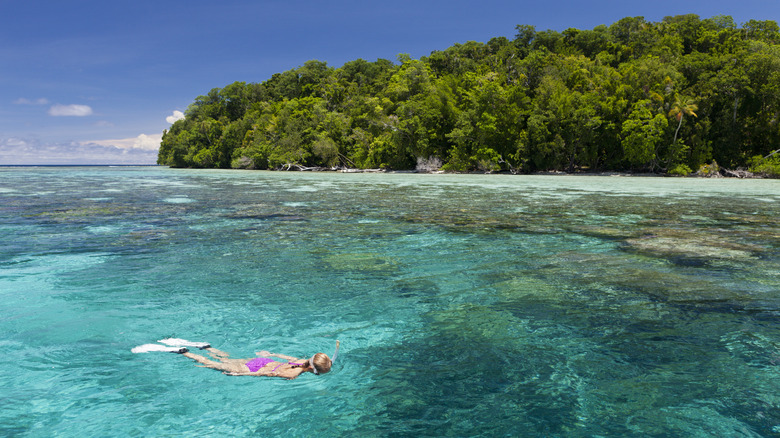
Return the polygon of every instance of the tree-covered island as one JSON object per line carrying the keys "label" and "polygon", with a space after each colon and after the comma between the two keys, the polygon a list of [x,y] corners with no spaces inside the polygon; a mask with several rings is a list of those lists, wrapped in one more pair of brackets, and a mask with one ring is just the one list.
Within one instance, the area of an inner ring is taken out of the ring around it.
{"label": "tree-covered island", "polygon": [[752,20],[739,26],[727,15],[702,20],[696,15],[682,15],[651,23],[639,16],[589,30],[539,31],[528,25],[517,25],[515,38],[496,37],[485,43],[457,44],[418,60],[400,54],[396,63],[381,58],[374,62],[357,59],[335,69],[314,59],[295,69],[276,74],[262,83],[236,82],[196,98],[181,119],[164,132],[157,164],[182,167],[267,169],[318,167],[409,169],[441,168],[451,171],[647,171],[677,174],[712,171],[719,165],[730,169],[745,168],[768,175],[780,175],[780,139],[780,29],[776,22]]}

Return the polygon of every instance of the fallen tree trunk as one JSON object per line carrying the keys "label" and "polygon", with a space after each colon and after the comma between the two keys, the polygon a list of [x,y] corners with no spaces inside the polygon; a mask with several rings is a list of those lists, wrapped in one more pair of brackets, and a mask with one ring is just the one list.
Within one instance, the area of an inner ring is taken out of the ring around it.
{"label": "fallen tree trunk", "polygon": [[746,170],[741,169],[733,170],[721,168],[721,172],[724,176],[728,177],[743,178],[755,178],[756,176],[755,174]]}
{"label": "fallen tree trunk", "polygon": [[288,171],[330,171],[335,169],[324,167],[308,167],[293,163],[286,163],[279,168],[279,170]]}

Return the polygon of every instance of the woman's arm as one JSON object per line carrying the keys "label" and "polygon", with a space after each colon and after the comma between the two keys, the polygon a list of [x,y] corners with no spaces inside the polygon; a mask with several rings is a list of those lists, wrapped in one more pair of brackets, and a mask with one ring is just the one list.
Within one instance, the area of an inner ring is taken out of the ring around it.
{"label": "woman's arm", "polygon": [[252,372],[232,372],[224,371],[223,374],[230,376],[272,376],[270,377],[276,376],[276,373],[262,372],[264,371],[258,370],[260,371]]}
{"label": "woman's arm", "polygon": [[296,370],[283,370],[279,372],[265,373],[259,372],[223,372],[223,374],[230,376],[256,376],[277,377],[281,377],[290,380],[297,378],[302,372],[302,369],[298,369]]}

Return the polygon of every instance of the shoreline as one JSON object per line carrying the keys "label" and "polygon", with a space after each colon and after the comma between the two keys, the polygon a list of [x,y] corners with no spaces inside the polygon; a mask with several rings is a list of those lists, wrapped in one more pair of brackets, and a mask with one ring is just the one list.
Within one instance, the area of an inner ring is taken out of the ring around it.
{"label": "shoreline", "polygon": [[[436,170],[400,170],[384,169],[334,168],[291,166],[287,168],[271,169],[262,170],[274,172],[319,172],[350,173],[386,173],[409,174],[436,174],[469,175],[503,175],[520,176],[524,175],[543,176],[598,176],[621,177],[656,177],[667,178],[750,179],[778,179],[772,177],[739,169],[733,170],[721,168],[708,174],[692,173],[688,175],[676,175],[660,173],[646,172],[616,171],[577,171],[573,172],[557,171],[539,171],[528,173],[517,173],[509,171],[475,171],[463,172]],[[225,169],[209,168],[177,167],[155,164],[0,164],[0,169],[5,168],[67,168],[90,167],[94,168],[103,167],[155,167],[175,169],[210,170],[226,170],[255,171],[261,169]]]}
{"label": "shoreline", "polygon": [[486,175],[505,175],[520,176],[524,175],[545,176],[600,176],[623,177],[652,177],[675,178],[703,178],[718,179],[722,178],[737,179],[773,179],[773,178],[743,170],[732,170],[723,168],[707,174],[692,173],[688,175],[676,175],[665,173],[618,171],[577,171],[573,172],[557,171],[540,171],[528,173],[517,173],[509,171],[478,171],[462,172],[435,170],[398,170],[376,169],[332,168],[300,168],[298,169],[277,169],[269,171],[296,172],[329,172],[352,173],[384,173],[421,174]]}

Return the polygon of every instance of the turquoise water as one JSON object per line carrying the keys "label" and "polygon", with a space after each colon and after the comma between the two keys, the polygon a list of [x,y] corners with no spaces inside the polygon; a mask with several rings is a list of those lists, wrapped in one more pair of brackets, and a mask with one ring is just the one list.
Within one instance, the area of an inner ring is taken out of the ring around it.
{"label": "turquoise water", "polygon": [[[780,436],[780,181],[551,176],[282,173],[97,167],[93,168],[0,168],[0,344],[4,348],[0,363],[0,436],[459,436]],[[337,338],[343,344],[332,373],[293,380],[226,376],[170,353],[131,354],[131,347],[168,336],[208,342],[241,358],[263,349],[299,356],[332,352]]]}

